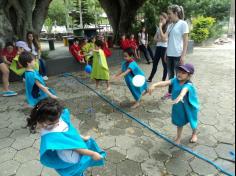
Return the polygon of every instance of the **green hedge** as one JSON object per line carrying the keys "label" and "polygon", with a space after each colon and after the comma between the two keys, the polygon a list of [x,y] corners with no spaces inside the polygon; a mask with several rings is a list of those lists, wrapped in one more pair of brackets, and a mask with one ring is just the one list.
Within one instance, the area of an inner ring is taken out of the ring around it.
{"label": "green hedge", "polygon": [[193,39],[196,43],[200,43],[204,41],[210,37],[210,33],[211,29],[215,23],[216,21],[215,19],[211,17],[206,17],[200,16],[196,18],[192,21],[193,28],[191,32],[191,39]]}

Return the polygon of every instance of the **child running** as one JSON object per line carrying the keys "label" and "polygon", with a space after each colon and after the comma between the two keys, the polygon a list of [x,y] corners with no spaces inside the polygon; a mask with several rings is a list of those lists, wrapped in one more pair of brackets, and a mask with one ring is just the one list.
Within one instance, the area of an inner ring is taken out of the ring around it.
{"label": "child running", "polygon": [[47,97],[50,97],[54,99],[57,99],[57,96],[54,95],[54,91],[48,88],[45,83],[42,76],[39,73],[39,72],[34,69],[35,63],[36,62],[31,53],[25,52],[23,52],[19,57],[19,61],[25,70],[26,68],[25,75],[25,81],[26,95],[27,101],[30,107],[34,107],[39,101]]}
{"label": "child running", "polygon": [[177,136],[175,140],[176,143],[179,144],[181,143],[181,138],[183,130],[183,128],[186,124],[190,123],[191,127],[193,130],[192,136],[190,140],[191,143],[196,143],[197,141],[197,133],[198,121],[199,103],[195,87],[194,86],[190,79],[194,73],[194,69],[193,65],[189,64],[188,64],[183,65],[178,67],[177,77],[172,79],[168,81],[158,82],[160,83],[153,84],[149,90],[149,92],[151,95],[155,88],[171,86],[173,87],[172,92],[172,99],[174,104],[172,108],[172,123],[177,126]]}
{"label": "child running", "polygon": [[85,171],[90,167],[99,166],[104,166],[104,158],[106,157],[106,153],[100,149],[93,138],[81,136],[71,122],[70,118],[70,114],[69,110],[62,107],[58,101],[50,98],[45,99],[40,101],[34,108],[31,113],[30,118],[27,119],[28,123],[27,125],[31,131],[36,129],[36,127],[41,128],[40,161],[44,166],[55,169],[59,175],[64,176],[83,176]]}
{"label": "child running", "polygon": [[95,48],[93,54],[93,67],[91,75],[91,79],[97,80],[96,81],[96,88],[98,89],[100,81],[106,81],[107,87],[106,91],[110,91],[111,89],[109,81],[110,78],[108,65],[107,62],[104,52],[102,49],[103,43],[101,40],[96,40],[95,44]]}
{"label": "child running", "polygon": [[144,72],[143,72],[135,61],[134,58],[134,53],[132,49],[133,48],[129,48],[124,51],[124,57],[125,61],[123,62],[121,71],[117,74],[114,77],[115,80],[119,79],[123,77],[125,78],[126,83],[132,94],[135,100],[135,101],[134,105],[130,108],[134,109],[136,108],[140,105],[140,101],[142,97],[146,92],[147,94],[148,86],[146,81],[143,86],[139,87],[135,87],[132,82],[133,78],[137,75],[141,75],[144,76]]}

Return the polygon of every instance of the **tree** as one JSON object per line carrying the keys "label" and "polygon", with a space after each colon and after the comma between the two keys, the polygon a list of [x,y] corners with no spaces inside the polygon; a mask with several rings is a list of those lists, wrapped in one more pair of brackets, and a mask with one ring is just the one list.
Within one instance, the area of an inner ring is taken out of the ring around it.
{"label": "tree", "polygon": [[48,14],[48,16],[47,17],[51,19],[53,22],[56,21],[58,26],[59,25],[62,26],[62,25],[66,25],[66,16],[67,10],[65,4],[62,0],[53,0],[49,7]]}
{"label": "tree", "polygon": [[46,18],[48,12],[48,8],[52,0],[26,0],[28,1],[22,0],[1,0],[0,3],[0,7],[2,8],[12,27],[13,31],[14,34],[20,39],[25,39],[27,31],[32,31],[38,34],[40,33],[41,29]]}
{"label": "tree", "polygon": [[148,0],[99,0],[100,4],[107,14],[109,21],[113,29],[114,33],[114,40],[118,41],[117,40],[120,34],[124,33],[128,33],[131,29],[133,21],[134,22],[138,9]]}
{"label": "tree", "polygon": [[80,25],[80,1],[81,1],[82,21],[83,19],[83,28],[87,23],[87,25],[94,24],[96,19],[94,13],[95,13],[94,10],[94,0],[91,1],[91,0],[74,0],[74,6],[76,10],[72,11],[70,15],[75,20],[74,23],[78,25]]}

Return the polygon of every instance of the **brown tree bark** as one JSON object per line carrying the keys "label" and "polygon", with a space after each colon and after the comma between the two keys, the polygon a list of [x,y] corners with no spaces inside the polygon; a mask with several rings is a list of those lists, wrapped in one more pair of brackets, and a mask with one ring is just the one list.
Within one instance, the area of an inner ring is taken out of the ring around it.
{"label": "brown tree bark", "polygon": [[107,14],[109,21],[113,29],[114,33],[114,41],[117,41],[119,38],[120,34],[124,33],[128,33],[130,31],[132,24],[133,21],[134,22],[138,9],[148,0],[99,0],[100,4]]}
{"label": "brown tree bark", "polygon": [[25,40],[27,31],[32,31],[37,34],[39,34],[42,27],[48,11],[48,8],[52,0],[5,0],[1,0],[0,4],[2,9],[4,9],[5,14],[12,26],[13,31],[16,36],[21,40]]}

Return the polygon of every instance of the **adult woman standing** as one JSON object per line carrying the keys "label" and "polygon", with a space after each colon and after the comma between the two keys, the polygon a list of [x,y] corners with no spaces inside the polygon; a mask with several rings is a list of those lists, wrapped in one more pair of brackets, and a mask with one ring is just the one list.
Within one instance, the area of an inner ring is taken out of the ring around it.
{"label": "adult woman standing", "polygon": [[161,13],[160,18],[159,27],[155,35],[154,40],[157,42],[155,56],[154,58],[152,71],[150,76],[149,77],[148,82],[152,82],[153,77],[155,76],[160,59],[162,60],[163,70],[163,74],[162,81],[165,81],[167,77],[167,65],[165,60],[167,45],[167,38],[169,38],[165,35],[167,31],[168,23],[168,15],[165,13]]}
{"label": "adult woman standing", "polygon": [[148,51],[149,53],[149,54],[152,60],[154,60],[154,58],[152,50],[149,45],[149,37],[147,32],[146,31],[146,27],[143,27],[139,34],[138,33],[139,41],[139,50],[143,52],[146,60],[147,60],[147,64],[148,64],[152,63],[150,61],[150,59],[148,55]]}
{"label": "adult woman standing", "polygon": [[34,32],[28,32],[27,34],[27,38],[26,38],[28,46],[31,50],[31,53],[39,59],[39,65],[40,73],[43,77],[43,78],[45,81],[49,79],[48,78],[46,74],[46,68],[45,63],[41,57],[41,49],[38,39],[37,41],[37,37],[32,33]]}
{"label": "adult woman standing", "polygon": [[[184,63],[185,57],[187,52],[189,28],[187,22],[184,21],[184,10],[182,6],[176,5],[172,5],[168,7],[168,13],[169,19],[172,23],[169,26],[167,30],[168,39],[167,56],[166,58],[168,70],[169,79],[173,79],[176,74],[176,68],[180,65]],[[163,99],[167,99],[171,98],[172,87],[170,85],[168,92],[163,98]]]}

